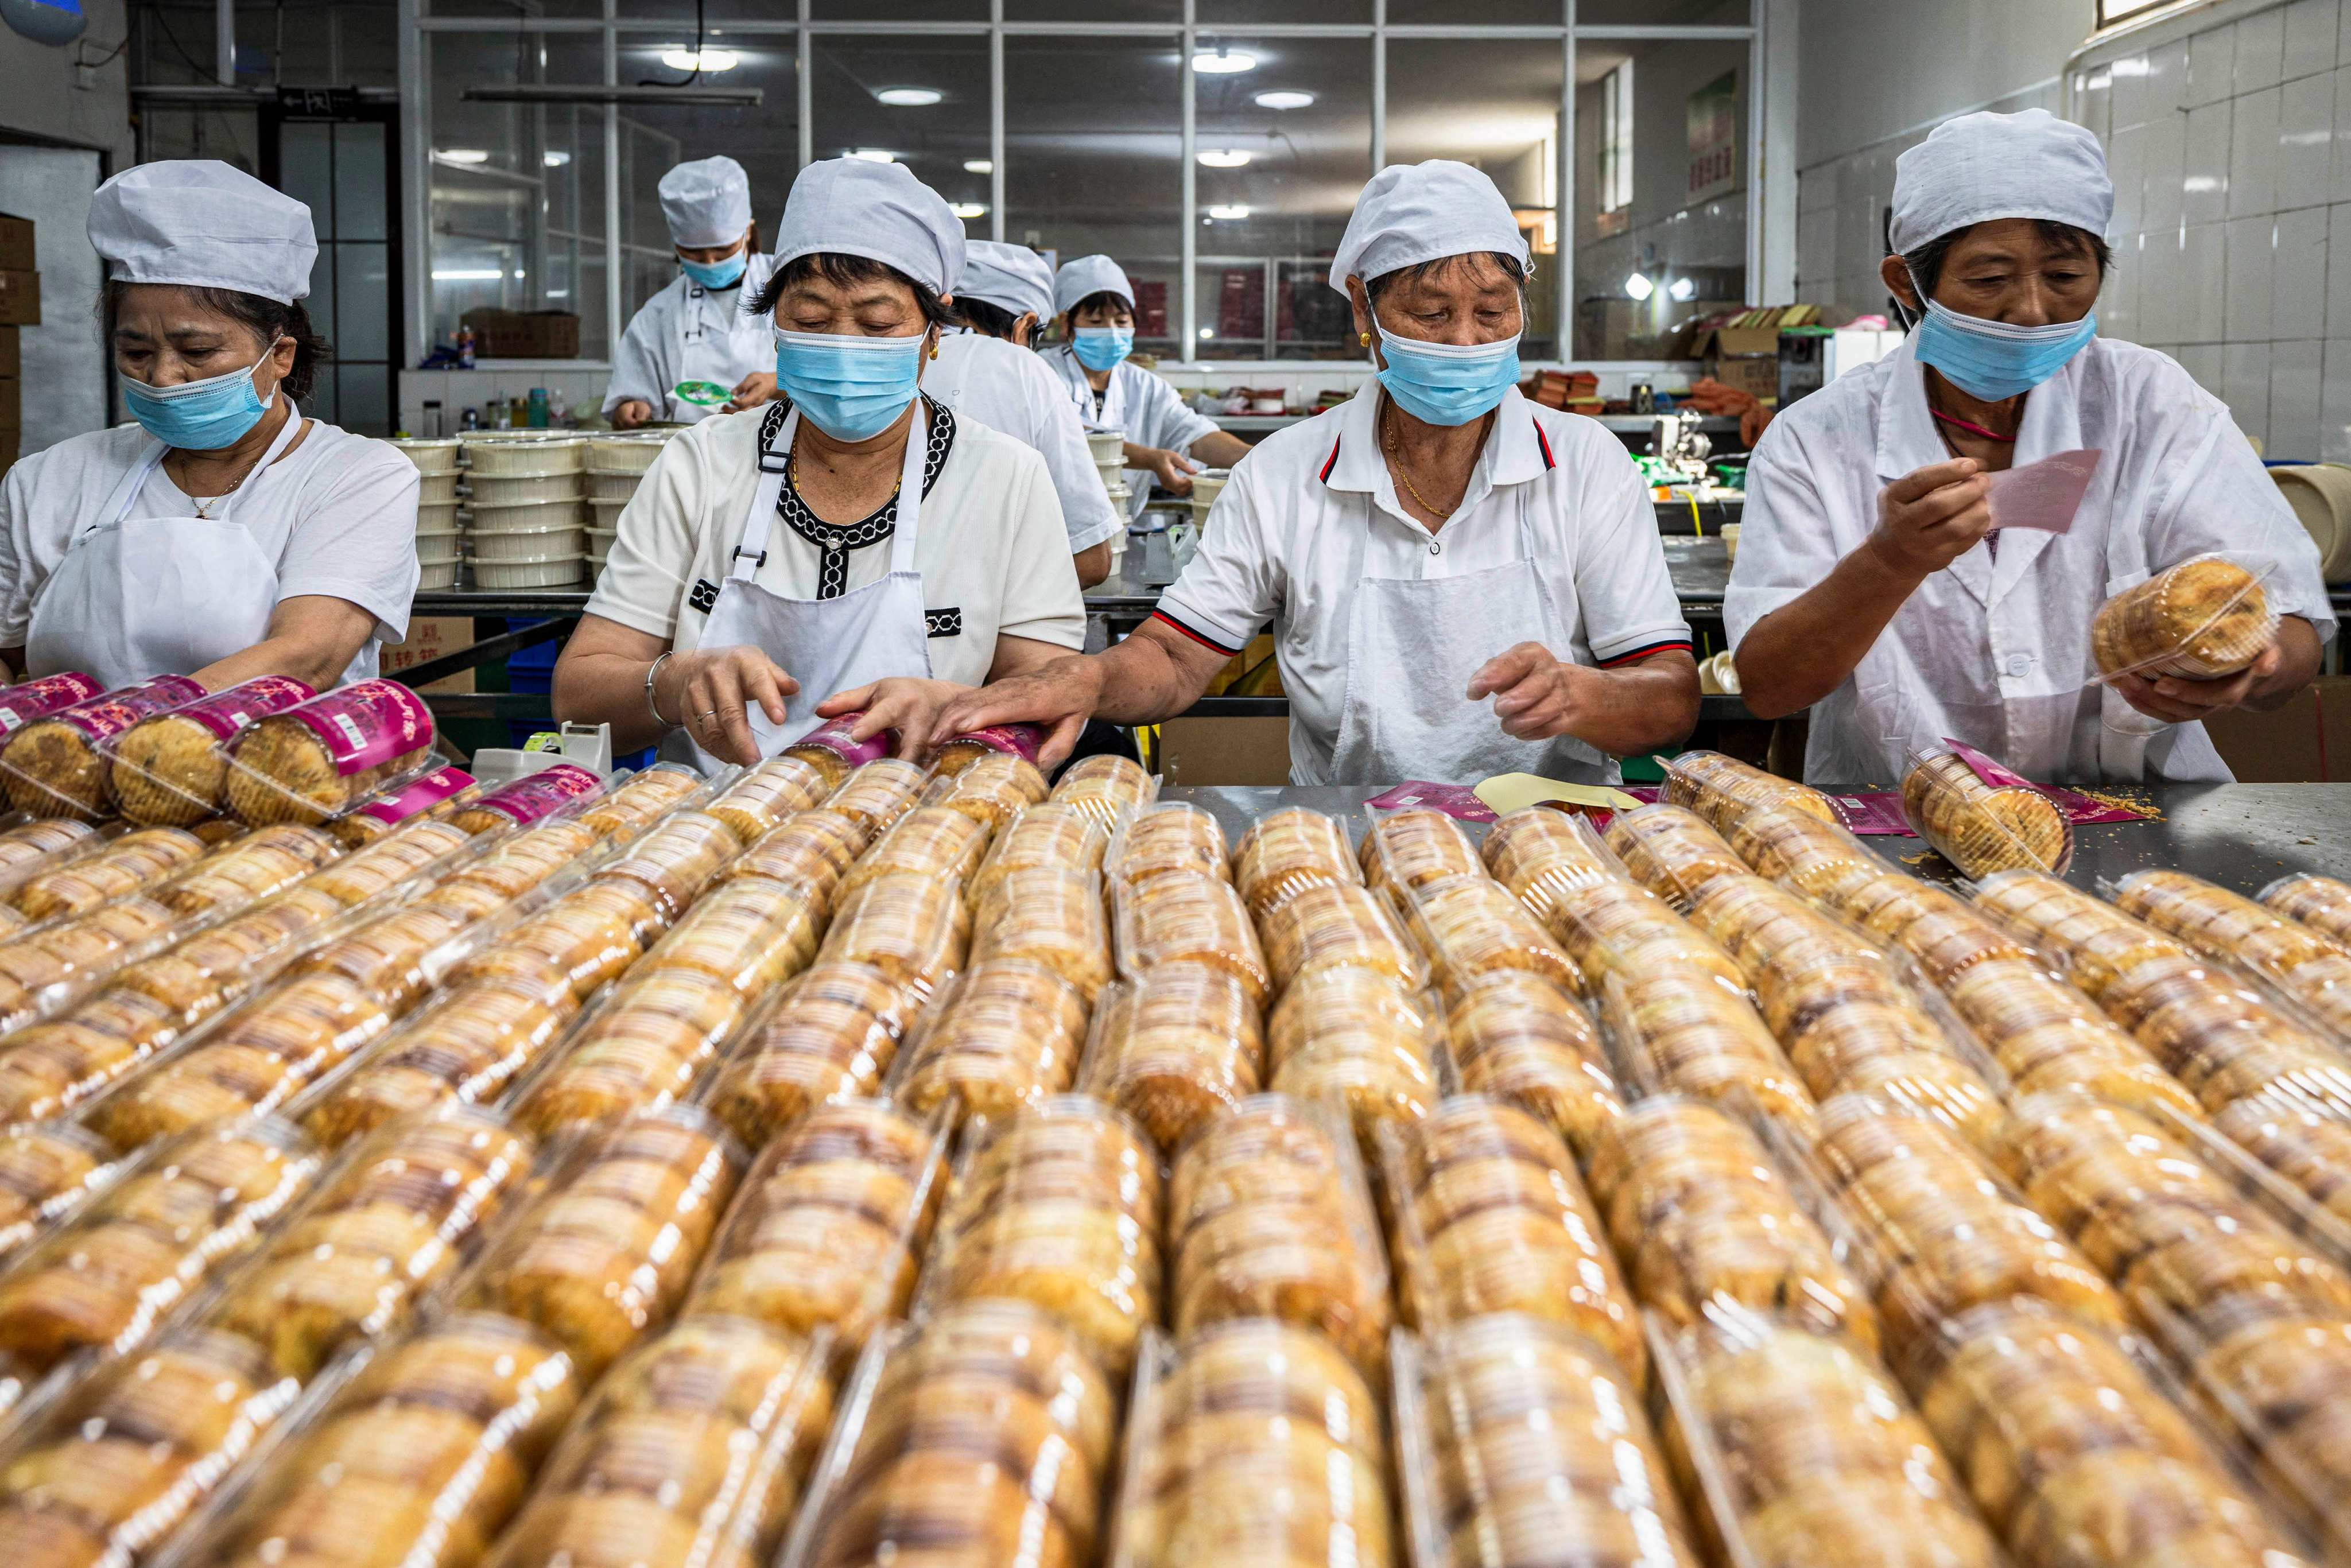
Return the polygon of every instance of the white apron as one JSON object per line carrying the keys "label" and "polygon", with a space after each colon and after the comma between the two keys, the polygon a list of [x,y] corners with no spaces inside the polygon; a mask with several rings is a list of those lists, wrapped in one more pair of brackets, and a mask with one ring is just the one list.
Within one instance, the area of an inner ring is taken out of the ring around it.
{"label": "white apron", "polygon": [[[710,382],[731,391],[741,380],[747,357],[756,369],[771,346],[770,323],[727,307],[718,295],[689,284],[680,327],[680,354],[676,380],[663,392],[665,419],[692,423],[718,413],[718,406],[688,402],[676,397],[674,386],[695,381]],[[727,298],[738,302],[751,282],[748,270],[737,289],[727,291]]]}
{"label": "white apron", "polygon": [[116,486],[92,524],[75,538],[33,601],[26,643],[26,667],[32,674],[82,669],[110,689],[168,674],[189,674],[263,641],[277,602],[277,575],[252,532],[229,517],[234,507],[260,486],[305,424],[298,409],[288,400],[288,419],[242,486],[215,504],[211,517],[131,517],[147,480],[170,450],[160,440]]}
{"label": "white apron", "polygon": [[[775,593],[752,580],[763,562],[799,415],[796,407],[785,419],[776,443],[761,455],[761,469],[729,573],[706,620],[699,646],[705,650],[743,644],[758,648],[799,683],[781,727],[769,723],[756,703],[749,705],[749,726],[762,758],[775,755],[821,723],[815,706],[834,694],[893,676],[931,676],[923,581],[915,561],[928,420],[919,399],[907,437],[888,573],[881,580],[830,599],[793,599]],[[663,753],[710,774],[726,766],[698,745],[689,714],[664,743]]]}
{"label": "white apron", "polygon": [[[1557,653],[1571,646],[1573,632],[1537,568],[1532,531],[1521,498],[1519,514],[1520,559],[1465,575],[1431,579],[1372,578],[1363,575],[1364,528],[1352,530],[1350,576],[1357,581],[1350,618],[1347,685],[1327,784],[1355,786],[1420,780],[1471,785],[1496,774],[1522,771],[1570,783],[1614,783],[1617,770],[1598,750],[1571,737],[1524,742],[1503,732],[1489,698],[1472,701],[1465,694],[1475,672],[1495,656],[1520,642],[1535,641]],[[1442,549],[1442,532],[1430,544]]]}

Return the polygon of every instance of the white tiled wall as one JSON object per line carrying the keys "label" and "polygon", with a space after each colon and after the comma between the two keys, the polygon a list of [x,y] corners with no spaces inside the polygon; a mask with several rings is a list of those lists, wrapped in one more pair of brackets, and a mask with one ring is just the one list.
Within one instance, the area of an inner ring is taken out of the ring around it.
{"label": "white tiled wall", "polygon": [[[2070,113],[2105,141],[2117,191],[2111,240],[2117,264],[2100,304],[2101,331],[2171,352],[2274,457],[2351,462],[2351,0],[2219,0],[2086,53],[2075,65]],[[1853,309],[1880,309],[1884,294],[1875,277],[1895,156],[1924,137],[1920,131],[1800,171],[1798,297]],[[2051,82],[1987,107],[2067,109],[2058,83]]]}

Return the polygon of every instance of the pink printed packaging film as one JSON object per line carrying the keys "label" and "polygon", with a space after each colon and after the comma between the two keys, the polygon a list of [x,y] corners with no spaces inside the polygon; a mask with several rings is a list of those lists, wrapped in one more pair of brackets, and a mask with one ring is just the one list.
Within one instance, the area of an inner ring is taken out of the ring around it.
{"label": "pink printed packaging film", "polygon": [[820,751],[831,754],[852,768],[894,755],[896,731],[884,731],[862,742],[852,739],[852,731],[865,715],[859,712],[831,719],[793,743],[787,750],[792,752]]}
{"label": "pink printed packaging film", "polygon": [[486,793],[471,806],[471,810],[496,814],[522,826],[534,823],[580,800],[598,793],[604,782],[593,771],[569,763],[559,763],[516,779]]}
{"label": "pink printed packaging film", "polygon": [[263,675],[175,707],[175,716],[192,720],[210,731],[217,739],[225,740],[261,717],[288,709],[317,696],[316,690],[304,682],[287,676]]}
{"label": "pink printed packaging film", "polygon": [[1468,786],[1417,781],[1409,781],[1367,801],[1369,807],[1380,810],[1416,809],[1432,810],[1461,821],[1492,822],[1498,816]]}
{"label": "pink printed packaging film", "polygon": [[123,815],[144,825],[190,826],[222,810],[227,768],[225,743],[257,720],[298,706],[318,695],[307,683],[286,676],[263,675],[152,716],[99,744],[108,761],[110,791]]}
{"label": "pink printed packaging film", "polygon": [[955,747],[981,749],[1016,756],[1033,764],[1037,762],[1044,737],[1042,728],[1026,722],[987,727],[953,737],[940,745],[942,751]]}
{"label": "pink printed packaging film", "polygon": [[96,679],[79,672],[65,672],[31,679],[0,691],[0,736],[10,734],[34,718],[91,700],[100,695],[103,689]]}
{"label": "pink printed packaging film", "polygon": [[317,823],[345,814],[371,795],[431,769],[434,727],[430,710],[416,694],[393,680],[371,679],[319,695],[247,727],[230,741],[226,802],[241,820],[256,826],[289,821]]}
{"label": "pink printed packaging film", "polygon": [[95,821],[110,812],[106,743],[144,719],[207,695],[201,685],[184,676],[169,675],[103,694],[95,699],[55,711],[26,724],[10,737],[0,753],[0,772],[12,807],[36,816],[63,816]]}
{"label": "pink printed packaging film", "polygon": [[1991,758],[1948,736],[1942,741],[1986,783],[1996,788],[2024,788],[2047,797],[2069,822],[2075,824],[2146,821],[2151,815],[2054,785],[2029,782]]}
{"label": "pink printed packaging film", "polygon": [[203,685],[188,677],[164,674],[152,680],[102,694],[98,697],[47,715],[94,742],[102,742],[152,716],[190,704],[207,695]]}
{"label": "pink printed packaging film", "polygon": [[434,769],[393,792],[373,799],[358,808],[355,815],[368,817],[388,826],[432,810],[475,785],[472,775],[454,765]]}

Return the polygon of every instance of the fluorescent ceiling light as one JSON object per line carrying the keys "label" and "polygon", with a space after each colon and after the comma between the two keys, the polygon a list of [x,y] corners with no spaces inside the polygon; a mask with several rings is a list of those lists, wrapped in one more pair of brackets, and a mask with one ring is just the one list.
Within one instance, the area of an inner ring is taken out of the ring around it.
{"label": "fluorescent ceiling light", "polygon": [[571,162],[572,154],[567,151],[549,150],[543,152],[543,162],[546,167],[553,168],[566,166]]}
{"label": "fluorescent ceiling light", "polygon": [[462,88],[458,97],[465,102],[504,103],[539,105],[626,105],[648,108],[713,107],[760,107],[764,98],[764,89],[697,87],[684,85],[657,86],[511,83],[474,85]]}
{"label": "fluorescent ceiling light", "polygon": [[1213,339],[1215,335],[1215,329],[1205,326],[1198,329],[1198,337],[1204,340]]}
{"label": "fluorescent ceiling light", "polygon": [[1239,51],[1229,51],[1220,48],[1214,51],[1201,51],[1195,54],[1192,61],[1194,71],[1204,74],[1238,74],[1255,69],[1259,62],[1255,55]]}
{"label": "fluorescent ceiling light", "polygon": [[883,104],[894,107],[925,107],[937,104],[942,100],[943,93],[936,89],[918,87],[895,87],[878,89],[873,96]]}
{"label": "fluorescent ceiling light", "polygon": [[1209,149],[1197,152],[1196,160],[1201,166],[1218,169],[1237,169],[1248,165],[1252,160],[1252,154],[1245,151],[1228,149]]}
{"label": "fluorescent ceiling light", "polygon": [[986,204],[975,202],[962,202],[951,204],[951,212],[960,219],[976,219],[986,215],[988,210]]}
{"label": "fluorescent ceiling light", "polygon": [[1645,301],[1651,298],[1655,291],[1655,283],[1643,274],[1635,272],[1627,276],[1623,284],[1624,293],[1635,301]]}
{"label": "fluorescent ceiling light", "polygon": [[1315,94],[1302,90],[1277,89],[1254,94],[1253,102],[1259,107],[1275,110],[1288,110],[1301,109],[1310,106],[1315,101]]}
{"label": "fluorescent ceiling light", "polygon": [[872,148],[857,148],[845,154],[850,158],[871,162],[886,164],[897,162],[898,156],[894,152]]}
{"label": "fluorescent ceiling light", "polygon": [[490,155],[486,150],[467,148],[435,150],[434,155],[435,161],[464,166],[474,166],[486,163]]}
{"label": "fluorescent ceiling light", "polygon": [[966,172],[983,174],[992,173],[994,167],[993,160],[987,159],[965,160],[962,166]]}
{"label": "fluorescent ceiling light", "polygon": [[672,47],[662,54],[662,63],[670,69],[682,71],[723,72],[736,68],[738,63],[738,55],[731,49],[705,47],[696,54],[694,50],[682,47]]}
{"label": "fluorescent ceiling light", "polygon": [[434,281],[495,281],[503,278],[503,271],[498,268],[475,269],[465,268],[436,269],[431,274]]}
{"label": "fluorescent ceiling light", "polygon": [[1678,302],[1685,302],[1693,298],[1696,292],[1695,281],[1691,277],[1683,277],[1675,279],[1668,288],[1669,298]]}
{"label": "fluorescent ceiling light", "polygon": [[1247,219],[1250,214],[1251,209],[1246,204],[1216,204],[1207,209],[1209,218],[1233,221]]}

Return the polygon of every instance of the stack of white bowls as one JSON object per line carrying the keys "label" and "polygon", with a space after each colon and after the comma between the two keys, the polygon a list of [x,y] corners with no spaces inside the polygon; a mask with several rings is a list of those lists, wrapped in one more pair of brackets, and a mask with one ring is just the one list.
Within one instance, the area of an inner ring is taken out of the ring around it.
{"label": "stack of white bowls", "polygon": [[1088,432],[1086,438],[1097,470],[1114,507],[1123,512],[1131,497],[1130,488],[1123,481],[1123,433],[1119,431]]}
{"label": "stack of white bowls", "polygon": [[586,517],[583,490],[588,441],[566,431],[507,431],[471,434],[465,439],[475,584],[477,589],[502,591],[576,586],[585,575]]}
{"label": "stack of white bowls", "polygon": [[455,587],[460,556],[460,538],[458,489],[461,456],[460,443],[455,438],[402,438],[392,443],[419,468],[420,483],[415,546],[420,568],[420,591],[447,590]]}
{"label": "stack of white bowls", "polygon": [[1193,520],[1196,528],[1204,528],[1210,511],[1217,497],[1230,478],[1231,470],[1228,468],[1206,468],[1192,476],[1192,487],[1189,499]]}
{"label": "stack of white bowls", "polygon": [[617,517],[633,496],[639,484],[674,432],[664,430],[593,435],[589,439],[587,463],[588,500],[593,515],[586,533],[586,554],[591,577],[600,574],[617,531]]}

